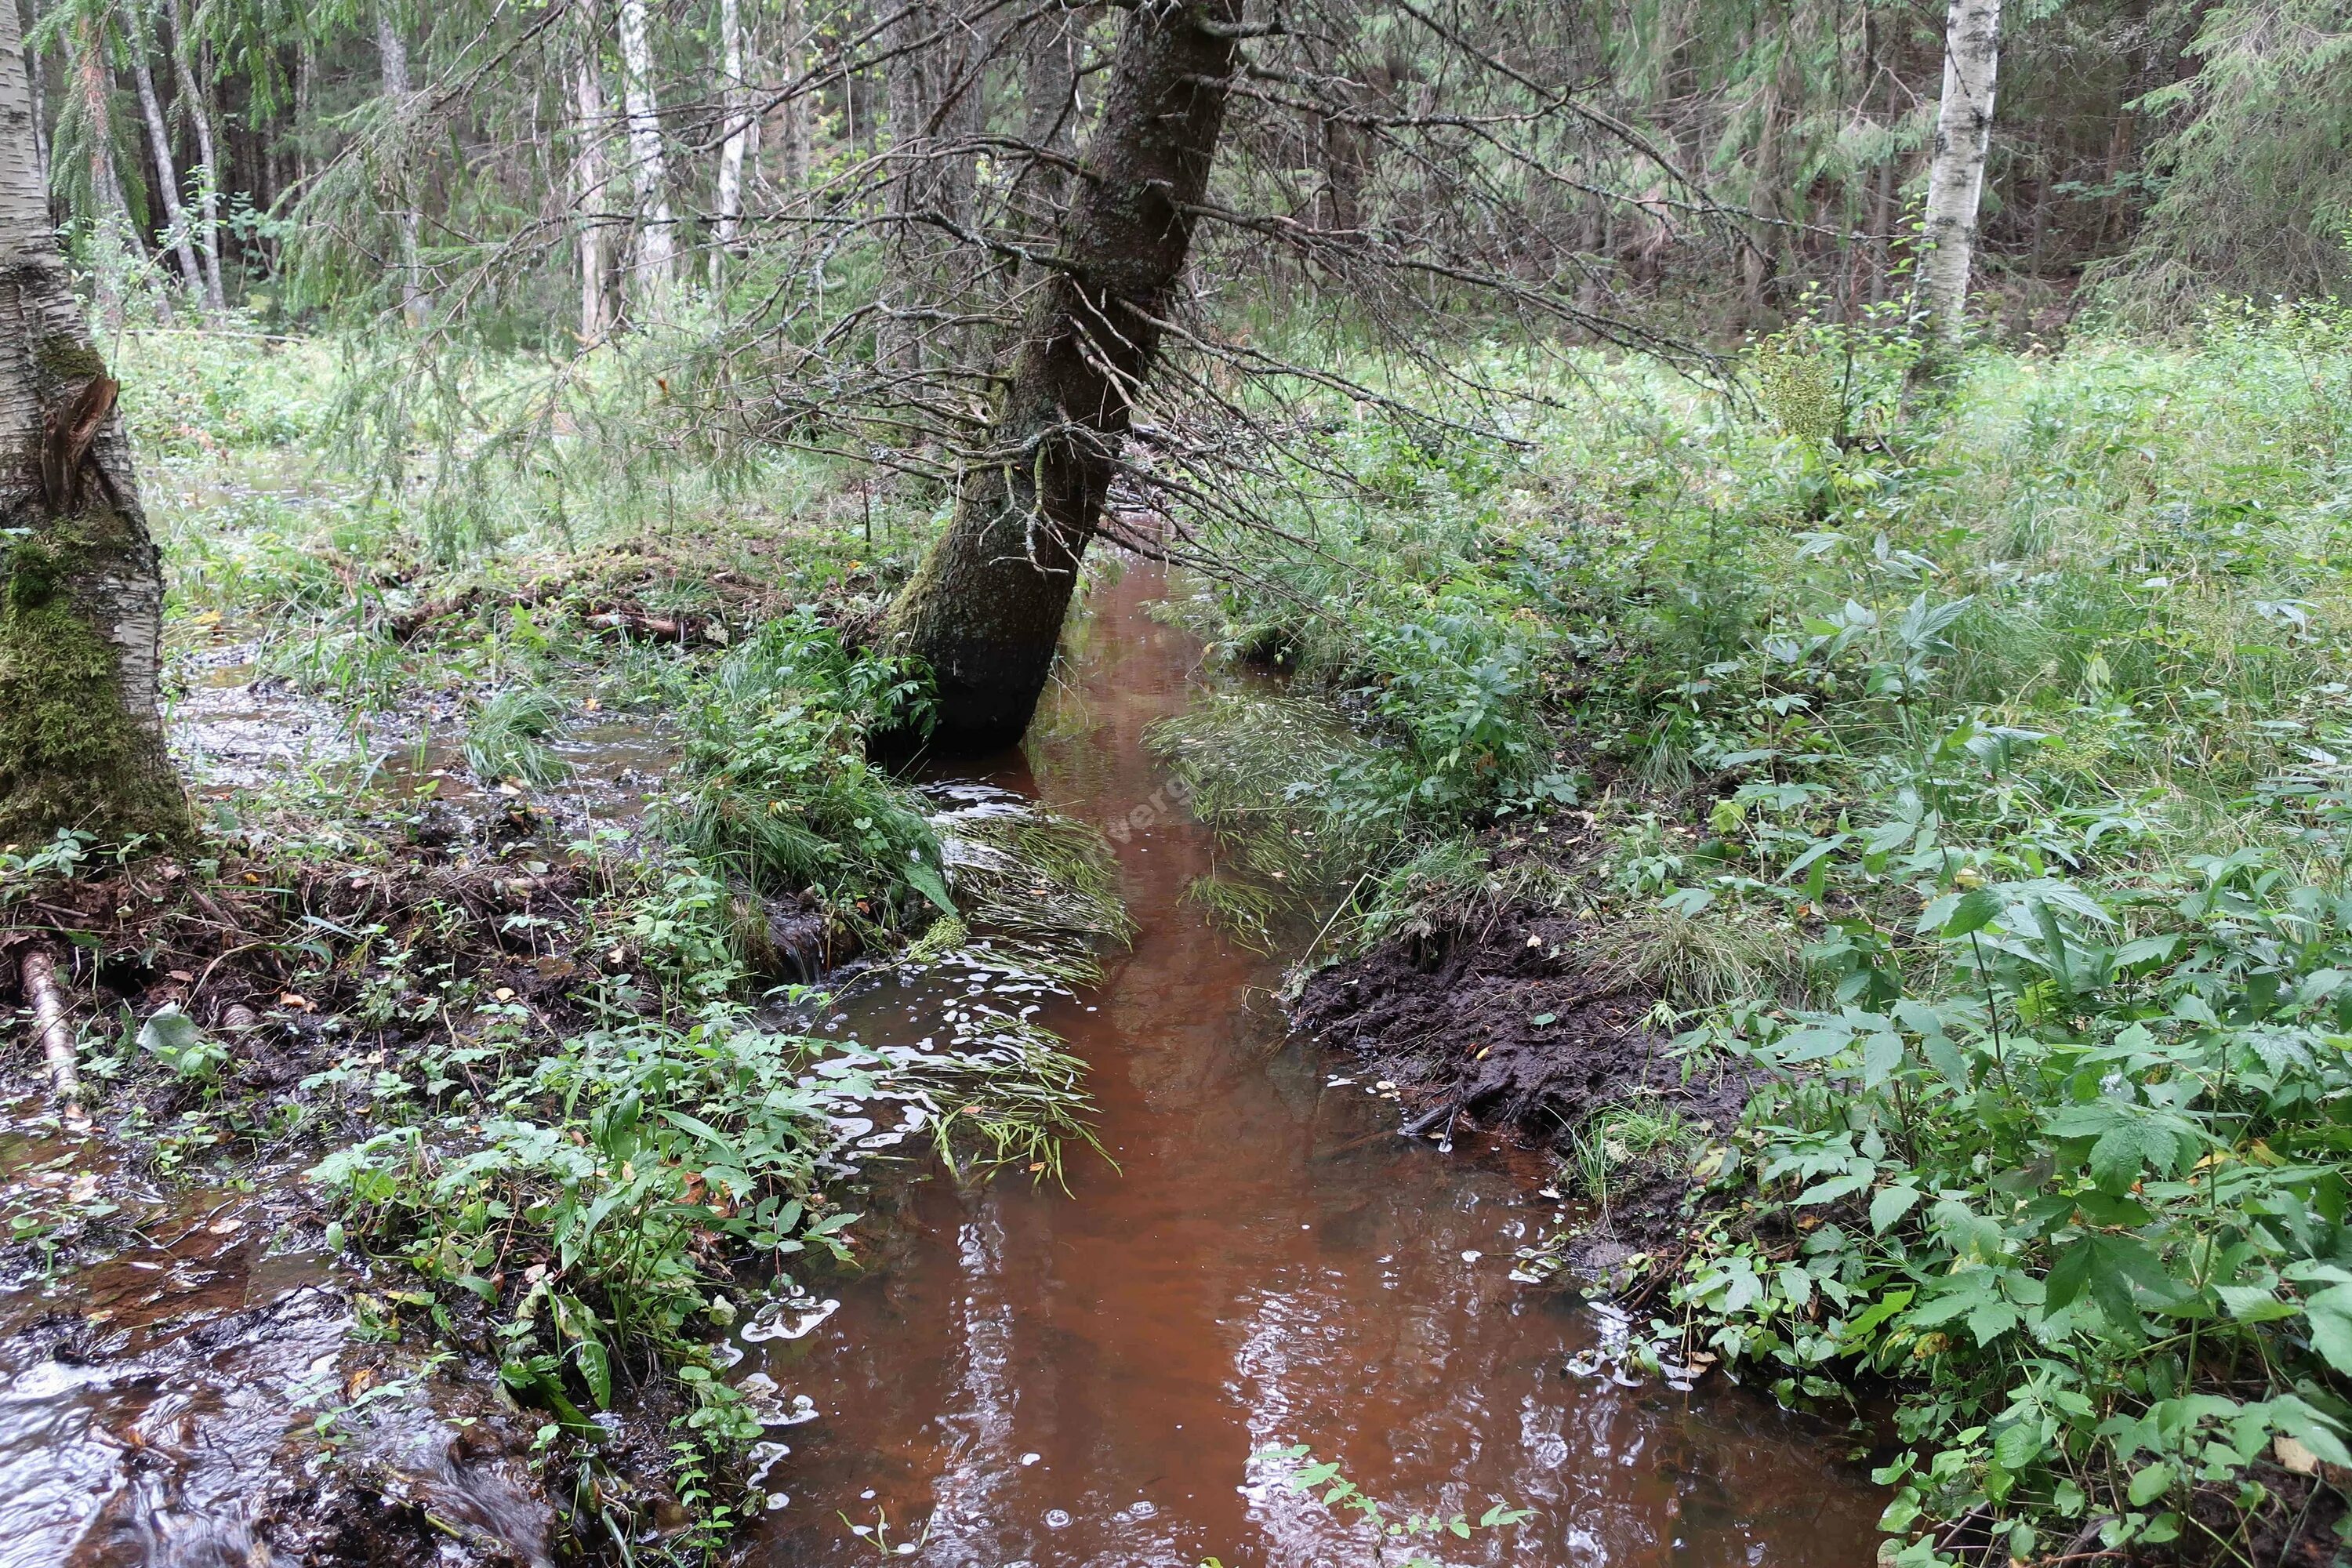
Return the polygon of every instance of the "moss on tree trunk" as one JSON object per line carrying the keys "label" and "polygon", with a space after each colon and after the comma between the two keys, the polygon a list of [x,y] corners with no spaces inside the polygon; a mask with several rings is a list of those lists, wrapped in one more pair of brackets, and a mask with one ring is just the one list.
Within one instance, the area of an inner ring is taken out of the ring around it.
{"label": "moss on tree trunk", "polygon": [[985,452],[965,468],[951,523],[893,605],[887,630],[896,647],[928,661],[940,688],[938,743],[962,751],[1011,743],[1024,731],[1044,688],[1084,552],[1096,528],[1131,418],[1131,393],[1150,374],[1222,131],[1227,81],[1235,68],[1240,0],[1146,0],[1127,20],[1100,123],[1082,160],[1079,192],[1066,220],[1053,273],[1032,307],[1012,360]]}
{"label": "moss on tree trunk", "polygon": [[88,830],[116,843],[142,833],[173,841],[191,831],[187,805],[166,753],[159,708],[163,593],[159,557],[140,505],[128,440],[114,405],[117,387],[94,347],[58,246],[36,150],[34,118],[16,9],[0,5],[0,844],[29,845],[65,828]]}
{"label": "moss on tree trunk", "polygon": [[116,842],[142,833],[176,840],[189,828],[185,798],[166,755],[150,690],[144,717],[126,700],[122,667],[126,651],[100,629],[117,621],[126,578],[154,580],[153,551],[143,534],[111,511],[23,533],[8,554],[5,602],[0,604],[0,844],[30,845],[63,828],[84,828]]}

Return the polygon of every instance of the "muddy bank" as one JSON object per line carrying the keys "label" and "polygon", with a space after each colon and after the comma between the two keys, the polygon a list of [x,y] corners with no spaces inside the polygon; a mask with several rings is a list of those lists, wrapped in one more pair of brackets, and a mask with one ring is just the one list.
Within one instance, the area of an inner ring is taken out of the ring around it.
{"label": "muddy bank", "polygon": [[[1535,1147],[1574,1155],[1606,1164],[1610,1202],[1591,1206],[1559,1258],[1571,1278],[1591,1288],[1625,1287],[1654,1260],[1675,1250],[1706,1193],[1690,1175],[1692,1145],[1730,1134],[1755,1083],[1751,1075],[1726,1065],[1687,1078],[1659,1020],[1657,990],[1592,956],[1605,950],[1591,922],[1539,906],[1518,904],[1484,913],[1470,923],[1397,937],[1309,976],[1291,1011],[1292,1026],[1326,1047],[1353,1056],[1361,1074],[1395,1085],[1404,1132],[1446,1142],[1473,1131],[1494,1131]],[[1628,1148],[1609,1138],[1585,1135],[1610,1110],[1636,1111],[1674,1130],[1669,1149]]]}

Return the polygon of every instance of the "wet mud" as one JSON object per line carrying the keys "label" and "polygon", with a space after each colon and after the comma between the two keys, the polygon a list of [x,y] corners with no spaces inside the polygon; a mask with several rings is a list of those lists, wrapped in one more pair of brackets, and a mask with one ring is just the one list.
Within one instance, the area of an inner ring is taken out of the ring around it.
{"label": "wet mud", "polygon": [[0,1493],[9,1499],[0,1565],[164,1563],[195,1568],[278,1563],[537,1566],[551,1562],[558,1516],[530,1464],[530,1427],[495,1396],[495,1370],[419,1355],[357,1331],[397,1310],[326,1254],[290,1170],[263,1168],[233,1184],[154,1184],[129,1170],[102,1143],[47,1135],[34,1103],[19,1100],[0,1137],[11,1178],[4,1200],[11,1215],[43,1215],[68,1204],[98,1213],[71,1237],[83,1256],[65,1268],[53,1247],[17,1248],[0,1300]]}

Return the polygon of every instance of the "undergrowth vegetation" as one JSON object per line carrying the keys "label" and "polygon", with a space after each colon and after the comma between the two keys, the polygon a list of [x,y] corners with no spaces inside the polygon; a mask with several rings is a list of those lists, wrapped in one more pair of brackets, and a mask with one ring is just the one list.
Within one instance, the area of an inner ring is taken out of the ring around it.
{"label": "undergrowth vegetation", "polygon": [[[159,333],[117,343],[131,428],[170,563],[166,680],[208,831],[194,859],[146,862],[75,836],[0,855],[0,910],[89,951],[79,984],[100,999],[79,1042],[93,1110],[136,1170],[173,1177],[299,1172],[328,1248],[370,1271],[357,1332],[497,1381],[537,1427],[536,1460],[570,1487],[574,1544],[618,1562],[707,1561],[745,1516],[731,1463],[780,1416],[733,1388],[724,1337],[740,1317],[799,1313],[820,1278],[861,1267],[859,1210],[882,1163],[928,1155],[960,1178],[1061,1179],[1069,1152],[1094,1147],[1085,1067],[1033,1017],[1038,1000],[1086,983],[1128,929],[1100,837],[1011,795],[975,801],[921,791],[866,758],[870,728],[923,729],[931,696],[927,672],[867,647],[865,629],[929,529],[929,499],[866,488],[789,456],[712,461],[688,441],[647,454],[595,440],[595,409],[634,396],[625,367],[544,408],[566,438],[502,450],[467,403],[550,395],[523,365],[454,363],[448,401],[398,409],[358,348],[254,335]],[[816,981],[855,955],[959,988],[942,1044],[843,1038]],[[117,1203],[103,1189],[82,1203],[11,1214],[11,1239],[44,1273],[104,1257]],[[417,1378],[403,1377],[320,1424],[331,1447]]]}
{"label": "undergrowth vegetation", "polygon": [[[1887,1524],[1908,1563],[1996,1551],[2027,1560],[2123,1552],[2256,1563],[2336,1516],[2314,1478],[2352,1459],[2352,1245],[2346,1220],[2346,858],[2351,851],[2352,313],[2308,305],[2222,310],[2174,346],[2087,338],[2060,353],[1979,354],[1944,392],[1906,397],[1913,345],[1893,326],[1807,324],[1755,347],[1731,398],[1622,361],[1529,390],[1506,443],[1339,411],[1324,455],[1349,479],[1255,498],[1299,550],[1254,546],[1255,574],[1197,595],[1181,612],[1230,656],[1291,673],[1290,697],[1189,715],[1156,737],[1247,871],[1343,900],[1326,930],[1341,953],[1410,931],[1457,930],[1472,906],[1529,900],[1585,917],[1594,966],[1636,975],[1679,1011],[1683,1063],[1754,1072],[1759,1086],[1736,1134],[1659,1141],[1706,1193],[1696,1239],[1639,1260],[1664,1276],[1644,1354],[1715,1356],[1763,1375],[1790,1403],[1835,1403],[1887,1378],[1897,1391]],[[1583,1153],[1597,1185],[1624,1152],[1604,1127]]]}

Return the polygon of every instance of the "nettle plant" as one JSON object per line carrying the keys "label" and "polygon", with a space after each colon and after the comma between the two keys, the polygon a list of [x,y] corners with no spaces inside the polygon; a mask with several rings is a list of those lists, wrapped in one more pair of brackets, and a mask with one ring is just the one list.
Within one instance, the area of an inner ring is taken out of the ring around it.
{"label": "nettle plant", "polygon": [[[1738,1009],[1684,1041],[1753,1059],[1771,1074],[1738,1140],[1706,1155],[1699,1169],[1748,1199],[1720,1211],[1673,1295],[1685,1321],[1652,1330],[1701,1338],[1727,1361],[1769,1369],[1784,1400],[1831,1399],[1864,1376],[1900,1379],[1895,1426],[1905,1450],[1876,1477],[1897,1489],[1882,1522],[1911,1539],[1895,1561],[1925,1565],[1966,1534],[2013,1552],[2162,1547],[2227,1561],[2243,1554],[2254,1520],[2321,1465],[2351,1465],[2352,1275],[2346,1155],[2352,1140],[2352,899],[2301,884],[2243,851],[2194,859],[2170,887],[2103,897],[2055,877],[1995,880],[1969,868],[1917,883],[1923,903],[1903,947],[1853,930],[1818,949],[1844,1005],[1819,1014]],[[1939,1000],[1911,994],[1899,957],[1938,976]]]}

